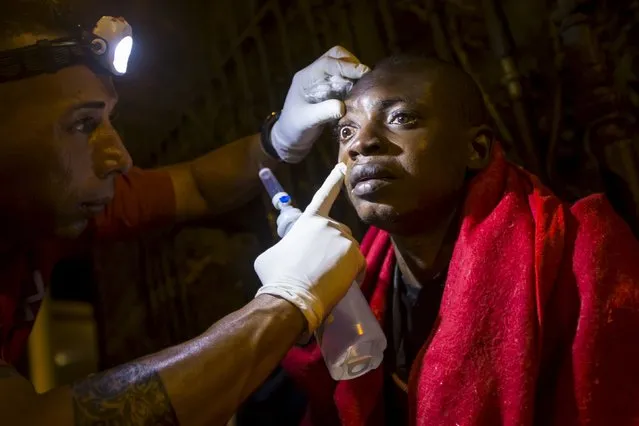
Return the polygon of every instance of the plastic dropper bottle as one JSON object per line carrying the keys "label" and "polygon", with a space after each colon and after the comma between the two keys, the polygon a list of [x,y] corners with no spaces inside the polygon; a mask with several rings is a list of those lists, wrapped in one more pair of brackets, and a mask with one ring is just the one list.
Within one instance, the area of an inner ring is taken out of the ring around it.
{"label": "plastic dropper bottle", "polygon": [[[374,316],[357,282],[353,282],[345,296],[336,306],[315,333],[322,354],[331,376],[335,380],[346,380],[353,379],[377,368],[383,360],[383,353],[387,345],[387,340],[377,320]],[[273,206],[281,212],[277,219],[278,235],[283,237],[303,212],[291,205],[291,198],[282,188],[270,169],[264,168],[259,171],[259,176],[271,199]]]}
{"label": "plastic dropper bottle", "polygon": [[277,219],[277,231],[279,238],[283,238],[292,226],[302,214],[300,210],[292,206],[292,200],[288,193],[284,191],[279,182],[269,168],[262,168],[259,172],[259,177],[268,193],[271,198],[272,205],[280,212]]}

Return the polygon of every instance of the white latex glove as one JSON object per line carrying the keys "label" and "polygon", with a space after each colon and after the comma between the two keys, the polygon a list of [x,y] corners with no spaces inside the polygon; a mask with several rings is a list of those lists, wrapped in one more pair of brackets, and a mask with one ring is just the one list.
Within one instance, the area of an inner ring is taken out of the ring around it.
{"label": "white latex glove", "polygon": [[340,82],[344,82],[352,87],[352,80],[357,80],[371,69],[361,63],[353,54],[341,46],[335,46],[310,65],[295,74],[284,104],[280,117],[271,130],[271,140],[273,147],[281,159],[288,163],[297,163],[303,160],[310,150],[321,132],[323,124],[341,118],[346,111],[342,101],[335,99],[331,99],[318,103],[311,103],[308,99],[307,93],[320,85],[332,87],[339,86]]}
{"label": "white latex glove", "polygon": [[313,198],[310,204],[285,237],[258,257],[253,265],[262,285],[256,296],[268,294],[280,297],[292,303],[301,310],[308,322],[308,331],[312,333],[321,323],[325,317],[344,296],[352,283],[365,268],[365,260],[359,249],[359,245],[346,226],[328,218],[328,213],[338,194],[344,177],[345,166],[340,162],[333,170]]}

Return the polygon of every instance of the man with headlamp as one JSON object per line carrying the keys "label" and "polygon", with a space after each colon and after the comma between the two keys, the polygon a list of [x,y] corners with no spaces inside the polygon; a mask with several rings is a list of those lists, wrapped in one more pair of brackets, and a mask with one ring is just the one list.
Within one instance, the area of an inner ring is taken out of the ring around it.
{"label": "man with headlamp", "polygon": [[[200,336],[181,345],[85,379],[77,383],[40,395],[11,367],[22,354],[53,266],[66,251],[97,238],[121,238],[150,227],[227,211],[249,198],[260,166],[272,166],[279,161],[291,163],[303,160],[326,122],[339,118],[345,109],[340,101],[332,100],[310,104],[305,99],[304,90],[322,80],[352,82],[369,70],[344,48],[336,47],[295,75],[281,114],[270,114],[260,134],[243,138],[193,161],[146,172],[131,166],[131,159],[108,118],[118,100],[109,75],[124,75],[133,41],[131,27],[121,18],[103,17],[92,31],[64,31],[47,21],[0,27],[0,133],[3,138],[0,159],[0,279],[0,408],[2,425],[140,425],[144,424],[191,425],[223,423],[305,331],[312,331],[343,295],[365,264],[357,245],[345,227],[316,212],[328,210],[344,177],[336,167],[308,210],[284,239],[259,257],[255,266],[263,285],[260,295],[245,307],[223,319]],[[322,259],[310,263],[319,246],[323,248]]]}

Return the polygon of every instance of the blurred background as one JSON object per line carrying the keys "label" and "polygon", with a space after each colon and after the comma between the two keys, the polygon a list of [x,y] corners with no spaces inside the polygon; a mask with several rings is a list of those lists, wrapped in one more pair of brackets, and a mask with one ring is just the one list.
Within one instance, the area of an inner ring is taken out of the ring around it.
{"label": "blurred background", "polygon": [[[474,78],[482,90],[498,134],[510,158],[533,171],[559,195],[569,200],[603,190],[636,233],[639,228],[639,185],[637,119],[639,103],[639,1],[443,0],[202,0],[187,1],[114,0],[72,2],[76,22],[91,25],[102,15],[124,16],[133,25],[135,42],[128,75],[116,81],[120,96],[116,122],[137,166],[153,167],[191,159],[242,136],[257,132],[266,114],[281,107],[292,75],[334,45],[342,44],[368,65],[396,52],[421,52],[458,64]],[[241,210],[205,221],[159,231],[134,241],[102,246],[80,257],[66,260],[56,267],[52,287],[38,319],[30,344],[29,371],[37,390],[42,391],[193,337],[251,298],[258,285],[251,266],[255,257],[275,241],[271,203],[263,195]],[[278,170],[278,176],[300,206],[305,205],[336,159],[337,145],[328,131],[305,162]],[[365,231],[343,198],[338,201],[333,216],[349,225],[359,237]],[[74,0],[46,0],[54,7]]]}

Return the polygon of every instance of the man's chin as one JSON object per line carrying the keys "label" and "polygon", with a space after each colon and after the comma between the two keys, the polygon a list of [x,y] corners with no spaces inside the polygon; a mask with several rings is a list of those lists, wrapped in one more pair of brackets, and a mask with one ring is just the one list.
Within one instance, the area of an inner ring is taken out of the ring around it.
{"label": "man's chin", "polygon": [[404,206],[378,203],[360,202],[355,206],[358,216],[366,225],[373,226],[394,235],[411,235],[428,229],[428,216],[424,211]]}
{"label": "man's chin", "polygon": [[365,202],[360,202],[356,207],[357,213],[361,221],[370,226],[374,226],[380,229],[391,232],[391,230],[395,228],[398,223],[400,216],[395,208],[391,205]]}
{"label": "man's chin", "polygon": [[88,225],[88,219],[82,219],[74,222],[62,225],[57,228],[55,233],[57,237],[67,239],[74,239],[79,237],[86,229]]}

